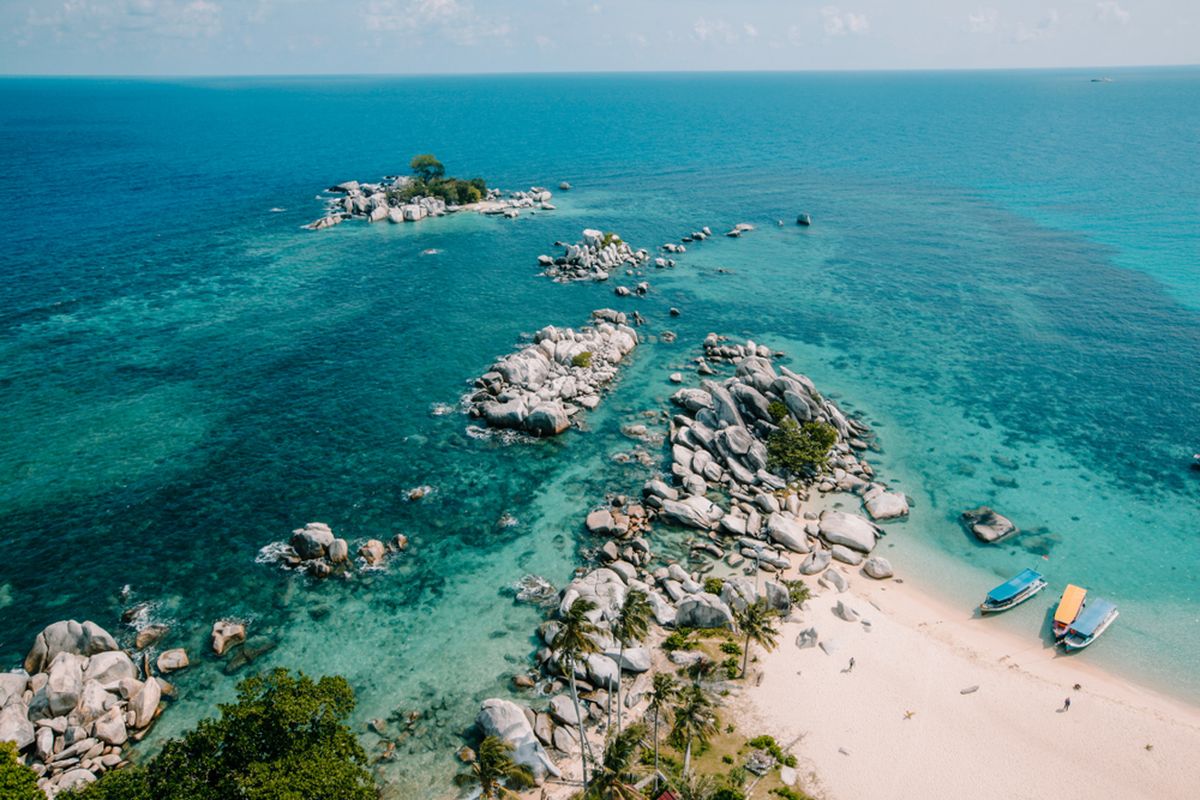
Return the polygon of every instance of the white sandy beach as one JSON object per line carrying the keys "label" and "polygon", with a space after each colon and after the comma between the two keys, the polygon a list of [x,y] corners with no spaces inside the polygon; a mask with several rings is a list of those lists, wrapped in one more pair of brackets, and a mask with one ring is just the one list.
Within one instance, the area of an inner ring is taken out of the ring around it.
{"label": "white sandy beach", "polygon": [[[817,587],[804,612],[783,625],[779,648],[765,656],[758,648],[760,682],[735,701],[742,729],[773,733],[782,744],[792,743],[810,792],[827,800],[885,800],[957,798],[1012,800],[1019,798],[1154,798],[1162,800],[1200,797],[1200,709],[1137,686],[1089,665],[1087,651],[1066,658],[1032,632],[1022,638],[972,615],[972,609],[951,608],[922,593],[911,584],[870,580],[854,568],[842,567],[851,584],[847,593]],[[829,655],[819,648],[797,649],[797,632],[815,625],[823,641],[836,640],[839,649]],[[841,621],[830,611],[839,598],[856,609],[871,625]],[[1066,697],[1073,699],[1068,712],[1059,712]],[[960,691],[973,685],[979,690],[965,695]]]}

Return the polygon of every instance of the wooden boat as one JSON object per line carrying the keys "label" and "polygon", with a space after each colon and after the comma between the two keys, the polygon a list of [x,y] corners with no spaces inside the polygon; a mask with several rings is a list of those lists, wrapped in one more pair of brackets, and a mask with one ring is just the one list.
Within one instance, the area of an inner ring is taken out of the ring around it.
{"label": "wooden boat", "polygon": [[1116,605],[1106,599],[1096,598],[1090,601],[1072,624],[1062,641],[1064,647],[1068,650],[1077,650],[1088,646],[1106,630],[1119,615]]}
{"label": "wooden boat", "polygon": [[1078,616],[1085,603],[1086,595],[1086,589],[1069,583],[1064,591],[1054,615],[1053,622],[1053,632],[1056,639],[1062,639],[1066,634],[1070,626]]}
{"label": "wooden boat", "polygon": [[991,590],[979,607],[981,614],[993,613],[1007,610],[1031,598],[1047,586],[1047,582],[1041,574],[1031,569],[1025,569],[1009,580]]}

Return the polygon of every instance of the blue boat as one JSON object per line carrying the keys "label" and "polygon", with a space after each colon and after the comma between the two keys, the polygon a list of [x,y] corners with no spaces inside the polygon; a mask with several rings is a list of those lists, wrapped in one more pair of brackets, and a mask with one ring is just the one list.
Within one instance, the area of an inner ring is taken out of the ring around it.
{"label": "blue boat", "polygon": [[1047,583],[1042,574],[1032,569],[1025,569],[1009,580],[999,585],[989,592],[984,601],[979,607],[981,614],[995,613],[1007,610],[1029,599],[1046,587]]}
{"label": "blue boat", "polygon": [[1099,598],[1092,598],[1072,624],[1062,642],[1066,650],[1077,650],[1088,646],[1106,630],[1119,615],[1116,605],[1110,601]]}

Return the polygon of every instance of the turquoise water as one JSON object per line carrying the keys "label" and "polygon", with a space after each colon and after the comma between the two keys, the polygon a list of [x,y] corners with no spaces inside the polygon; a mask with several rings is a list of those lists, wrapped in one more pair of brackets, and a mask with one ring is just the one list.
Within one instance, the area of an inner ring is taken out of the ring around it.
{"label": "turquoise water", "polygon": [[[1119,602],[1121,621],[1083,657],[1200,701],[1197,506],[1200,478],[1186,464],[1200,444],[1200,69],[1119,71],[1113,84],[1091,84],[1082,72],[150,81],[0,80],[0,192],[10,217],[0,233],[0,521],[0,661],[15,664],[42,625],[62,617],[90,618],[116,629],[123,585],[176,627],[169,642],[199,653],[214,618],[239,615],[278,646],[259,662],[348,675],[361,696],[356,722],[419,709],[426,719],[379,774],[399,795],[436,795],[479,699],[506,691],[508,676],[526,665],[537,611],[514,604],[506,587],[529,571],[563,585],[588,542],[577,531],[584,511],[608,491],[634,492],[653,469],[611,460],[636,446],[619,427],[663,406],[673,389],[665,377],[696,355],[707,331],[750,337],[789,352],[791,365],[876,426],[883,449],[872,461],[916,502],[911,520],[893,525],[889,553],[900,572],[969,607],[994,582],[1028,564],[1044,569],[1054,591],[1072,580]],[[642,311],[650,336],[587,427],[554,441],[511,445],[467,435],[463,416],[433,414],[526,334],[546,324],[577,325],[600,306]],[[467,215],[406,226],[350,224],[316,234],[298,228],[322,211],[314,193],[333,182],[397,172],[413,153],[433,150],[456,175],[481,175],[508,189],[572,181],[557,210],[509,221]],[[537,276],[535,257],[588,226],[616,230],[636,246],[652,247],[706,224],[719,231],[744,220],[759,230],[692,246],[674,271],[651,271],[648,298],[617,298],[602,284],[555,285]],[[407,532],[414,545],[381,571],[319,585],[256,561],[260,548],[315,519],[351,540]],[[187,728],[235,683],[207,658],[177,677],[182,699],[160,721],[155,739]],[[977,546],[956,523],[957,512],[985,501],[1032,533],[996,549]],[[1035,637],[1050,597],[995,622]],[[812,212],[812,229],[774,223]],[[410,503],[406,489],[426,483],[435,493]]]}

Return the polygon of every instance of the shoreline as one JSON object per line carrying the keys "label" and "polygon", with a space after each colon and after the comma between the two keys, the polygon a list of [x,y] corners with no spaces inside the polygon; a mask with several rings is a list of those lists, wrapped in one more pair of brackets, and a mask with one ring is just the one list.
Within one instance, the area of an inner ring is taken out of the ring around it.
{"label": "shoreline", "polygon": [[[1200,785],[1200,766],[1193,757],[1200,744],[1200,708],[1085,661],[1083,655],[1063,656],[1043,640],[1028,640],[938,598],[926,588],[910,582],[874,581],[846,568],[847,592],[821,588],[781,629],[780,645],[771,653],[758,652],[757,684],[746,687],[734,706],[783,741],[793,741],[812,790],[827,800],[858,797],[920,798],[970,795],[977,800],[1019,797],[1092,797],[1099,788],[1125,797],[1186,798]],[[838,643],[829,655],[818,647],[796,648],[797,632],[812,626]],[[839,600],[851,604],[871,623],[870,628],[835,618],[830,608]],[[1067,696],[1073,700],[1069,711],[1060,711]],[[878,768],[864,769],[864,760]]]}

